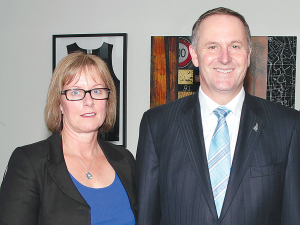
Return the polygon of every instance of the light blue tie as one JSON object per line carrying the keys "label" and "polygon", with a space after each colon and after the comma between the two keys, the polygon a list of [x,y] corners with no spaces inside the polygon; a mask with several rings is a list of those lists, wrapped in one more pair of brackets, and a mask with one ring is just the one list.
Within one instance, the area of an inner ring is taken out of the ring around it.
{"label": "light blue tie", "polygon": [[212,189],[216,208],[218,216],[219,217],[220,215],[227,187],[229,177],[230,173],[231,162],[230,153],[230,143],[229,132],[227,124],[225,118],[230,112],[230,110],[224,107],[220,107],[216,109],[215,108],[214,113],[218,119],[218,123],[213,135],[212,140],[210,146],[208,160],[208,166],[209,170]]}

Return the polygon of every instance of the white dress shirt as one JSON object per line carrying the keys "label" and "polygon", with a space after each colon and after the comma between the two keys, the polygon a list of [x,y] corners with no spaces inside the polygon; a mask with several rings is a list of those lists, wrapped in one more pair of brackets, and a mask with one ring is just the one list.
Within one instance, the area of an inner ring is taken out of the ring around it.
{"label": "white dress shirt", "polygon": [[[205,94],[202,90],[200,85],[199,92],[199,97],[201,112],[203,131],[207,158],[208,157],[209,149],[213,134],[215,129],[217,125],[218,120],[216,116],[213,112],[216,108],[221,106],[215,102]],[[224,106],[232,111],[227,115],[226,120],[228,126],[230,139],[230,148],[231,162],[232,162],[235,150],[240,121],[241,112],[245,96],[245,92],[243,86],[241,90],[228,104],[224,105]]]}

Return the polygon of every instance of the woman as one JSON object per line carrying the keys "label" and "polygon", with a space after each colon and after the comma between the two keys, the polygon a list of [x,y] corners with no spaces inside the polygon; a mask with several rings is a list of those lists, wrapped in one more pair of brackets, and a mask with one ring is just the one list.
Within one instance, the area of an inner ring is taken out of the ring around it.
{"label": "woman", "polygon": [[40,142],[18,148],[13,153],[9,162],[6,174],[1,186],[0,195],[0,225],[20,224],[24,225],[61,224],[84,225],[95,224],[135,224],[136,210],[135,188],[133,179],[134,175],[134,160],[132,154],[126,149],[100,140],[98,132],[107,132],[113,127],[116,115],[116,94],[114,85],[106,64],[98,57],[80,52],[76,52],[65,57],[59,64],[54,72],[49,89],[45,111],[45,119],[48,129],[53,132],[52,136]]}

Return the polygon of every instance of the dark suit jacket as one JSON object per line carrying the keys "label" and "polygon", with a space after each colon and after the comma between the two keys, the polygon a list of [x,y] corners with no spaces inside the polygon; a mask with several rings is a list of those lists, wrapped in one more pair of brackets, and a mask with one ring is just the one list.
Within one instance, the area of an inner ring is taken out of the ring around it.
{"label": "dark suit jacket", "polygon": [[265,100],[246,94],[243,105],[237,142],[226,194],[220,218],[217,217],[210,181],[203,135],[199,99],[197,94],[151,109],[144,114],[141,122],[136,164],[138,191],[139,225],[199,225],[213,225],[217,224],[228,225],[280,225],[300,224],[300,129],[299,112]]}
{"label": "dark suit jacket", "polygon": [[[14,151],[9,162],[7,172],[1,186],[0,195],[0,224],[3,225],[69,225],[90,225],[90,208],[73,183],[68,172],[64,159],[62,151],[62,142],[60,134],[55,134],[43,141],[18,148]],[[134,175],[134,159],[131,153],[127,150],[121,147],[99,140],[99,143],[106,157],[120,178],[127,193],[129,198],[132,210],[136,217],[137,213],[136,209],[135,188],[133,179]]]}

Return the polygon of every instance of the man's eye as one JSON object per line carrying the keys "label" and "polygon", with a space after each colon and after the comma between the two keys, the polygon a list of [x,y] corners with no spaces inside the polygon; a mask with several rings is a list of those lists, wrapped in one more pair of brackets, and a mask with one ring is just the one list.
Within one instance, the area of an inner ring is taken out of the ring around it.
{"label": "man's eye", "polygon": [[211,46],[208,48],[212,49],[216,49],[216,46]]}
{"label": "man's eye", "polygon": [[240,47],[237,45],[233,45],[232,48],[238,49]]}

